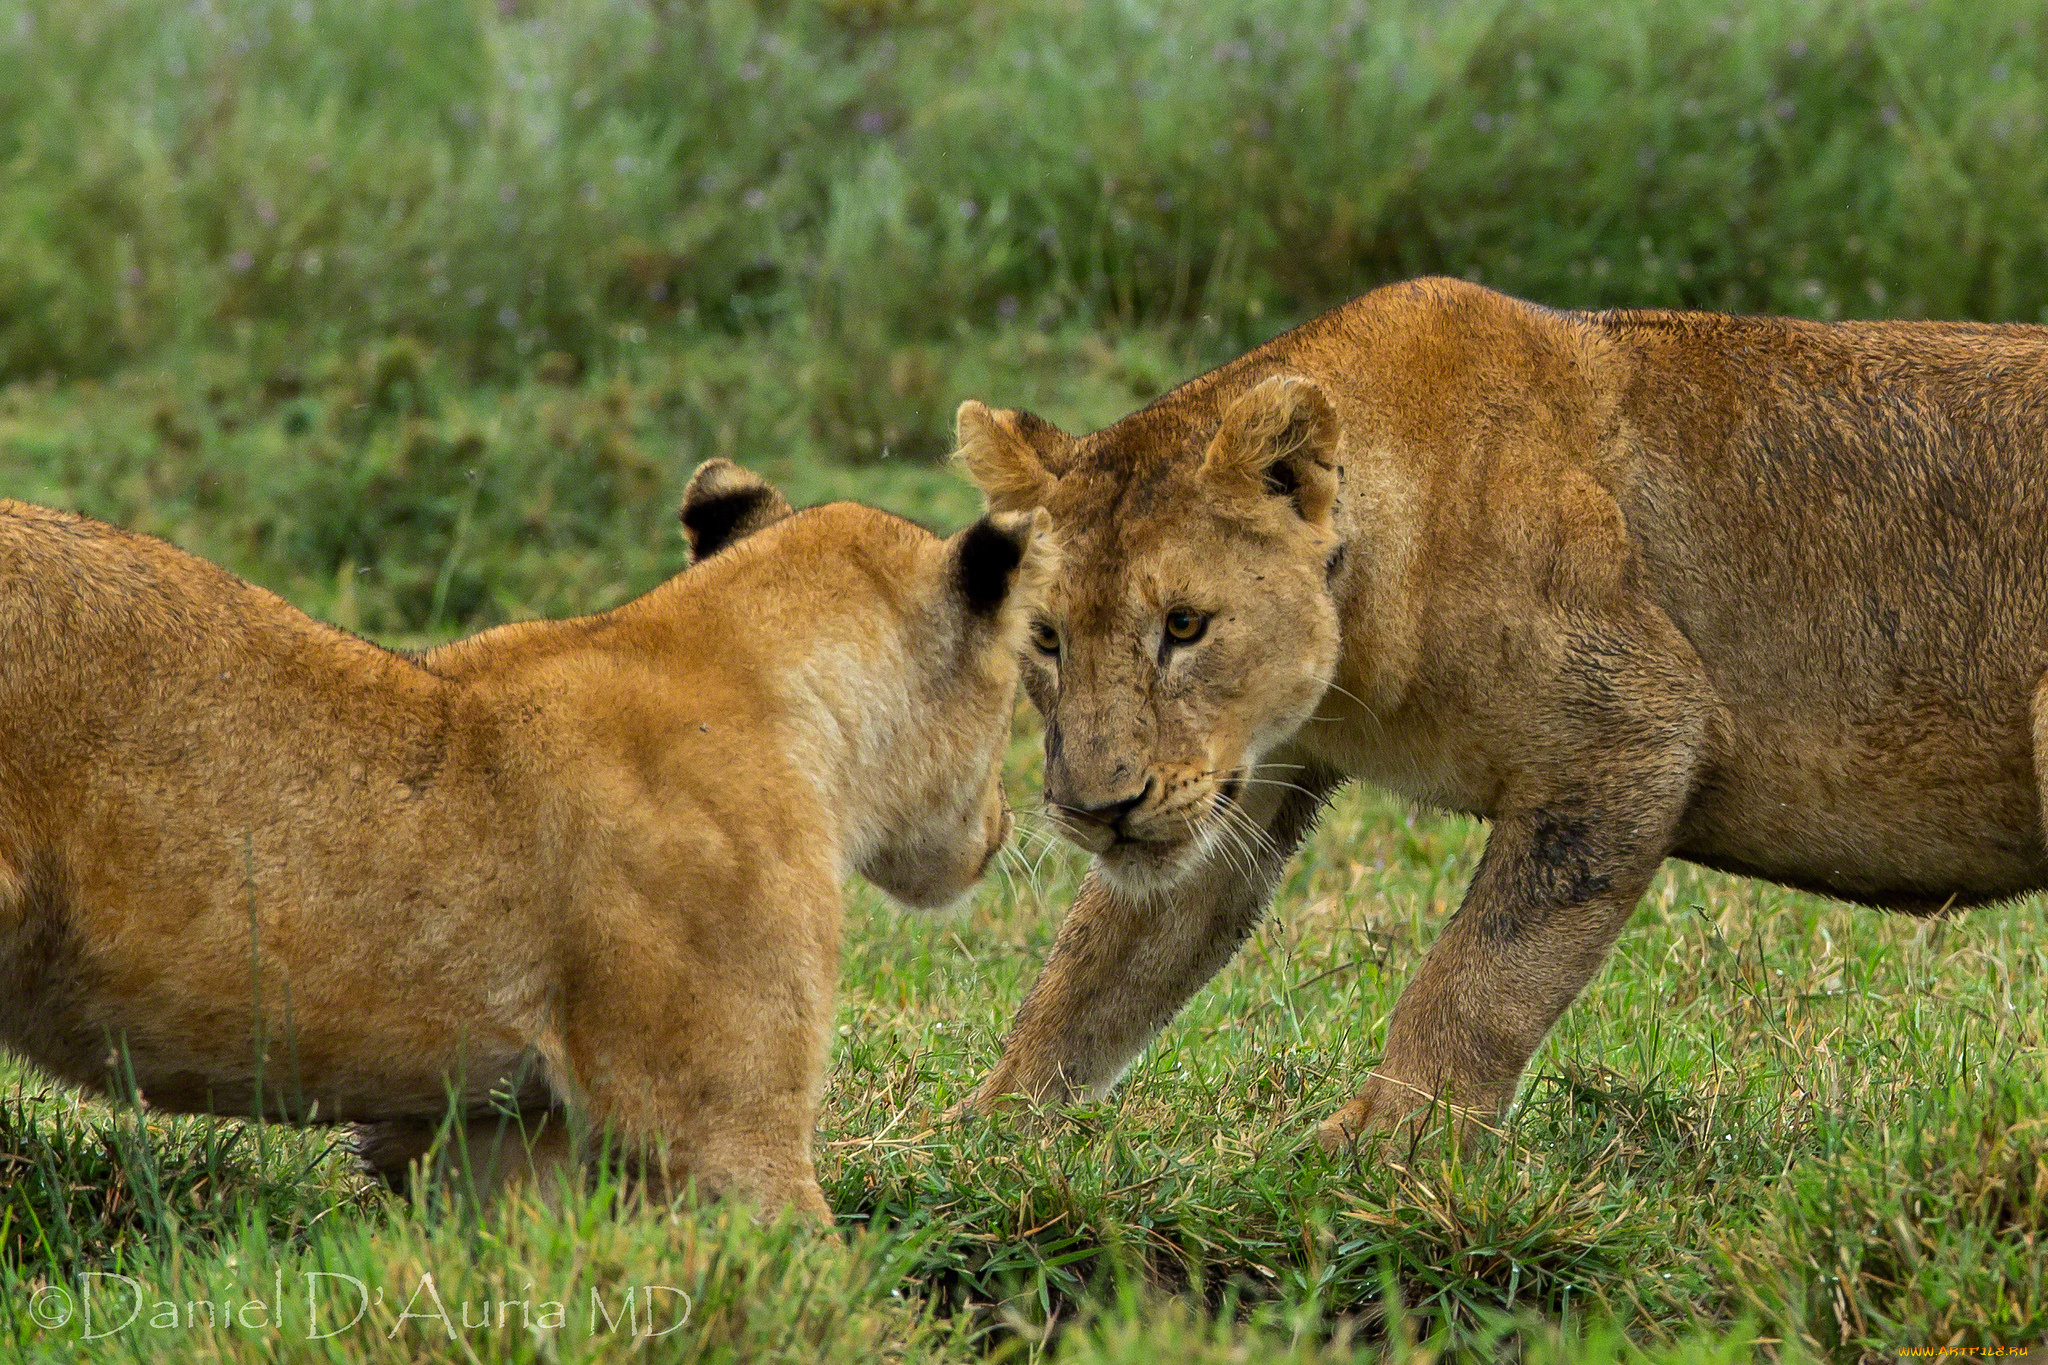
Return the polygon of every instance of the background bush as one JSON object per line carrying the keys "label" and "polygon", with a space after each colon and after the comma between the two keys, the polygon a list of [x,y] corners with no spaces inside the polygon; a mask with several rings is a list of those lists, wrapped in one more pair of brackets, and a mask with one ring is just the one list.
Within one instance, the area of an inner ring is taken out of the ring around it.
{"label": "background bush", "polygon": [[[1756,8],[1688,0],[1508,4],[1493,0],[826,0],[822,3],[655,0],[19,0],[0,6],[0,385],[0,489],[164,533],[371,632],[414,636],[618,601],[675,566],[672,499],[691,466],[712,454],[745,459],[819,497],[849,490],[831,471],[939,457],[962,397],[1031,406],[1074,428],[1095,427],[1298,319],[1390,279],[1447,270],[1556,306],[1675,305],[1808,314],[2040,319],[2048,305],[2042,79],[2048,14],[2028,5],[1947,0],[1796,0]],[[944,525],[973,510],[956,484],[900,471],[863,487]]]}
{"label": "background bush", "polygon": [[0,25],[0,377],[96,374],[185,342],[243,348],[281,367],[310,352],[403,332],[450,354],[470,377],[518,377],[550,351],[570,370],[607,358],[622,338],[790,329],[861,365],[807,381],[852,456],[944,445],[943,347],[1006,323],[1197,327],[1223,352],[1389,278],[1449,270],[1560,306],[1649,305],[2039,320],[2048,304],[2042,9],[1972,0],[1796,0],[1770,5],[1628,0],[1594,6],[1490,0],[842,0],[823,4],[594,0],[485,4],[461,0],[31,0]]}

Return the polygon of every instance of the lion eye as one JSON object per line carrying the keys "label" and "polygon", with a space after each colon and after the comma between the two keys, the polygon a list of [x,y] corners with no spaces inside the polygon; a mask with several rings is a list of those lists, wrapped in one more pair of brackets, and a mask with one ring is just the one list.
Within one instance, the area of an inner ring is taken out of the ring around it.
{"label": "lion eye", "polygon": [[1060,651],[1060,639],[1057,630],[1045,621],[1034,621],[1028,629],[1032,643],[1039,651],[1047,655],[1056,657]]}
{"label": "lion eye", "polygon": [[1209,618],[1205,615],[1182,607],[1167,613],[1165,627],[1168,638],[1176,644],[1189,644],[1200,638],[1204,632]]}

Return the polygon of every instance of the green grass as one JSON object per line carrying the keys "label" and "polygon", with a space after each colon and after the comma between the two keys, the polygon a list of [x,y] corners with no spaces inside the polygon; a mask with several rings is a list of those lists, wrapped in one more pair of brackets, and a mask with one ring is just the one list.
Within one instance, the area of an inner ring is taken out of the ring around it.
{"label": "green grass", "polygon": [[[839,1022],[821,1131],[821,1177],[846,1241],[736,1221],[728,1209],[618,1216],[605,1189],[559,1216],[518,1207],[479,1226],[373,1194],[353,1175],[328,1134],[133,1114],[84,1103],[18,1067],[0,1089],[0,1348],[25,1358],[601,1359],[653,1348],[591,1321],[593,1296],[616,1319],[628,1288],[666,1285],[691,1296],[690,1322],[662,1343],[687,1359],[1352,1359],[1449,1348],[1528,1359],[1745,1359],[1753,1348],[1797,1359],[1942,1345],[2026,1344],[2048,1335],[2048,936],[2036,901],[1949,922],[1889,917],[1673,865],[1655,885],[1610,966],[1542,1050],[1501,1137],[1465,1163],[1331,1160],[1304,1143],[1377,1057],[1387,1011],[1423,949],[1455,904],[1483,842],[1483,828],[1418,813],[1363,790],[1330,814],[1280,892],[1274,916],[1144,1057],[1112,1100],[1062,1112],[943,1125],[937,1116],[990,1066],[1083,864],[1064,848],[1032,848],[963,910],[935,918],[887,909],[871,891],[853,888]],[[680,561],[668,503],[618,495],[586,564],[572,550],[495,543],[500,522],[472,508],[469,545],[484,614],[555,610],[611,573],[619,592]],[[122,388],[42,394],[18,389],[8,491],[63,493],[62,463],[30,464],[82,432],[146,421],[148,403],[116,401]],[[540,412],[603,411],[617,377],[596,377],[583,388],[443,393],[436,422],[496,421],[508,485],[561,455]],[[974,506],[954,475],[925,467],[790,471],[808,496],[854,492],[955,520]],[[303,514],[236,492],[218,507],[140,502],[165,519],[155,524],[205,548],[274,517],[274,535],[303,534]],[[82,1320],[40,1327],[54,1289],[100,1288],[103,1340],[82,1337]],[[1013,797],[1027,809],[1037,798],[1035,728],[1027,712],[1011,754]],[[267,417],[222,434],[216,422],[179,488],[206,482],[205,456],[251,436]],[[272,584],[329,614],[344,598],[319,574]],[[352,1327],[334,1300],[348,1275],[386,1294]],[[311,431],[352,407],[323,389],[286,401],[313,405]],[[107,1305],[143,1286],[145,1311],[112,1332]],[[273,464],[223,455],[219,474],[286,478]],[[247,1307],[286,1285],[285,1318]],[[426,1276],[461,1344],[428,1311]]]}

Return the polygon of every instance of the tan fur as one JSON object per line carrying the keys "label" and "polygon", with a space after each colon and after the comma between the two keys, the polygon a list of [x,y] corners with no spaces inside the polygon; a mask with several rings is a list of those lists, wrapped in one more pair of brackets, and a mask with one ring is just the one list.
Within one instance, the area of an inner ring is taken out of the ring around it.
{"label": "tan fur", "polygon": [[[641,1168],[657,1196],[685,1182],[824,1215],[810,1152],[838,960],[842,878],[857,871],[913,905],[949,901],[975,881],[1009,829],[1000,784],[1024,613],[1047,572],[1047,538],[1029,515],[997,518],[944,542],[909,522],[849,503],[796,514],[754,476],[718,461],[699,473],[682,513],[703,561],[644,597],[599,617],[510,625],[409,659],[313,621],[278,598],[166,544],[72,515],[0,501],[0,1044],[76,1085],[120,1093],[131,1081],[155,1108],[367,1125],[365,1156],[394,1177],[425,1150],[454,1096],[479,1184],[561,1164],[584,1137],[602,1134]],[[962,566],[976,553],[986,602],[966,600]]]}
{"label": "tan fur", "polygon": [[[1498,1112],[1544,1034],[1594,974],[1667,855],[1874,905],[1922,911],[2007,898],[2048,885],[2042,811],[2048,728],[2048,328],[1926,323],[1814,323],[1705,314],[1555,312],[1457,281],[1427,280],[1381,289],[1276,339],[1097,434],[1073,440],[1031,418],[962,407],[963,458],[996,507],[1049,509],[1067,556],[1042,626],[1058,631],[1058,658],[1034,650],[1024,679],[1047,722],[1047,802],[1098,859],[976,1105],[1100,1093],[1248,933],[1327,793],[1353,777],[1493,823],[1468,895],[1392,1012],[1382,1064],[1321,1133],[1329,1146],[1406,1125],[1434,1099],[1469,1119]],[[1177,606],[1209,614],[1201,640],[1169,648],[1162,624]]]}

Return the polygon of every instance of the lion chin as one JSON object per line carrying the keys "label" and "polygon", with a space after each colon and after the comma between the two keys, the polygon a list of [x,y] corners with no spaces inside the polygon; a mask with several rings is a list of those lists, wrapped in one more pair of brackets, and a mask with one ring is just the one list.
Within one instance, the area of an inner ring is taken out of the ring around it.
{"label": "lion chin", "polygon": [[1193,853],[1197,841],[1185,840],[1173,842],[1128,840],[1114,845],[1096,855],[1093,866],[1102,877],[1125,894],[1142,899],[1154,899],[1169,892],[1187,876],[1195,864]]}

